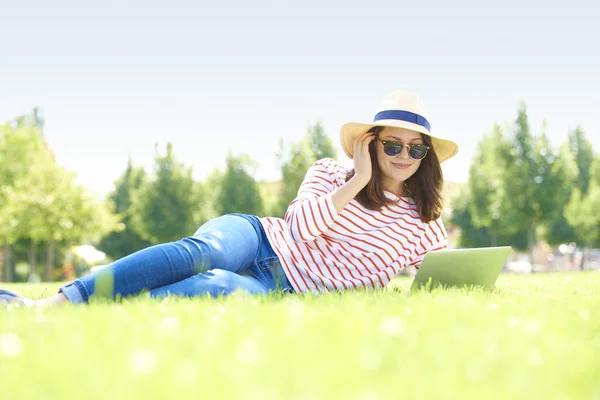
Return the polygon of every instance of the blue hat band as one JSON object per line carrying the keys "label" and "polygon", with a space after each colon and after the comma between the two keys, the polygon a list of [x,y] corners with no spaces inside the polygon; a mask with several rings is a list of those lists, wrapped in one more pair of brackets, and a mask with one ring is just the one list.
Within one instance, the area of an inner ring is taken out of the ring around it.
{"label": "blue hat band", "polygon": [[409,122],[425,127],[429,131],[431,131],[430,124],[425,117],[418,114],[407,111],[401,110],[385,110],[387,111],[382,111],[376,114],[374,118],[374,122],[381,120],[397,120]]}

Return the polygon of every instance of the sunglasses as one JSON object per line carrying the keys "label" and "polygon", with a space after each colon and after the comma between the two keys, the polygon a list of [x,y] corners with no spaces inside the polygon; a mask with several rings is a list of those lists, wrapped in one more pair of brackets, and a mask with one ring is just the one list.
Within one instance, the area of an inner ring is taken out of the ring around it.
{"label": "sunglasses", "polygon": [[396,156],[400,154],[403,148],[403,147],[407,147],[409,156],[415,160],[421,160],[426,156],[430,146],[422,144],[403,144],[399,142],[382,140],[378,139],[384,146],[384,153],[390,156]]}

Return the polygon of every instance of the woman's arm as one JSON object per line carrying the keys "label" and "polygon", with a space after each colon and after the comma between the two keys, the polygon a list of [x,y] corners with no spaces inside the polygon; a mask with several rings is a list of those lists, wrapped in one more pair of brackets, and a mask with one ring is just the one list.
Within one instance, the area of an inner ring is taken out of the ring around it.
{"label": "woman's arm", "polygon": [[355,174],[349,181],[338,187],[335,182],[336,169],[332,167],[333,160],[329,159],[319,160],[309,168],[296,198],[289,206],[285,216],[285,220],[292,238],[295,242],[304,242],[311,241],[323,233],[334,223],[338,213],[364,188],[371,178],[371,163],[368,146],[375,136],[371,133],[366,133],[355,142],[354,148],[355,154],[354,160]]}
{"label": "woman's arm", "polygon": [[372,175],[372,171],[371,158],[369,152],[369,144],[376,138],[373,132],[367,132],[359,137],[354,144],[354,155],[353,159],[354,163],[355,175],[347,182],[333,193],[332,198],[335,208],[338,213],[369,183]]}
{"label": "woman's arm", "polygon": [[336,168],[332,159],[324,159],[316,162],[310,167],[300,187],[296,198],[289,205],[284,218],[292,239],[297,242],[305,242],[313,240],[327,230],[334,222],[338,213],[333,201],[333,193],[337,187],[335,180]]}
{"label": "woman's arm", "polygon": [[447,249],[448,241],[448,236],[441,217],[436,220],[430,222],[424,232],[419,243],[416,247],[413,255],[407,266],[413,266],[418,269],[426,254],[431,251],[442,250]]}

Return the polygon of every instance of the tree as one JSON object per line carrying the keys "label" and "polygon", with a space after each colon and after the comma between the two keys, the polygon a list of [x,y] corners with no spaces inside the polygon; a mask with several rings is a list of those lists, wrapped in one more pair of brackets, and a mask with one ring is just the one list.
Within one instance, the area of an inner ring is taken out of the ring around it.
{"label": "tree", "polygon": [[[595,193],[589,193],[589,190],[599,173],[594,172],[594,178],[592,179],[594,156],[592,144],[586,137],[585,133],[579,125],[576,129],[570,132],[568,138],[568,142],[563,146],[564,170],[572,184],[572,191],[568,202],[564,209],[564,215],[567,222],[574,230],[576,242],[582,244],[585,253],[585,248],[589,248],[597,240],[596,235],[596,231],[599,227],[595,223],[594,208],[594,203]],[[580,266],[583,270],[585,262],[583,262]]]}
{"label": "tree", "polygon": [[575,130],[571,131],[568,136],[568,140],[571,156],[572,154],[571,162],[574,163],[574,170],[573,174],[576,180],[576,185],[582,194],[587,194],[590,183],[590,170],[594,159],[593,148],[591,142],[586,137],[585,133],[581,127],[577,126]]}
{"label": "tree", "polygon": [[309,167],[317,160],[328,157],[335,158],[336,154],[334,147],[330,138],[325,134],[324,129],[321,123],[317,122],[315,125],[309,128],[305,137],[298,143],[292,143],[288,152],[286,150],[282,140],[280,142],[280,150],[277,156],[278,162],[280,166],[282,178],[282,187],[278,197],[278,200],[270,211],[270,215],[283,217],[291,201],[296,197],[299,188]]}
{"label": "tree", "polygon": [[133,202],[132,219],[132,228],[145,240],[153,244],[175,241],[193,234],[201,222],[198,218],[202,199],[199,187],[192,177],[192,169],[177,161],[173,153],[172,144],[168,142],[165,156],[159,153],[157,144],[154,166],[154,176],[152,180],[144,182],[136,192]]}
{"label": "tree", "polygon": [[57,244],[68,245],[85,241],[95,241],[115,227],[117,220],[106,204],[100,203],[89,195],[83,186],[75,184],[75,174],[65,170],[54,163],[53,159],[41,157],[29,167],[28,174],[14,184],[14,201],[22,205],[18,217],[19,223],[16,229],[19,237],[28,239],[30,243],[30,257],[31,275],[37,260],[36,251],[42,244],[46,245],[47,252],[45,274],[45,280],[51,280],[55,254]]}
{"label": "tree", "polygon": [[532,184],[534,188],[533,218],[537,227],[536,234],[550,244],[564,243],[565,235],[569,234],[563,215],[563,209],[569,199],[572,189],[572,185],[564,169],[564,165],[559,155],[550,144],[546,134],[546,123],[544,122],[541,135],[534,139],[536,145],[533,158],[536,173]]}
{"label": "tree", "polygon": [[523,229],[527,231],[527,244],[532,272],[534,263],[532,251],[535,244],[535,234],[538,221],[536,211],[536,189],[535,185],[537,174],[534,156],[534,140],[530,132],[526,106],[522,101],[518,108],[518,115],[514,125],[514,131],[511,150],[508,154],[510,160],[506,171],[507,197],[510,202],[509,206],[518,214],[515,220],[517,230]]}
{"label": "tree", "polygon": [[[89,196],[83,187],[75,184],[75,175],[58,166],[40,131],[40,118],[35,109],[32,117],[25,116],[17,118],[16,128],[6,124],[0,128],[0,156],[4,162],[0,167],[0,233],[4,241],[5,255],[11,256],[10,246],[20,240],[27,240],[29,247],[29,261],[32,276],[37,262],[37,249],[41,246],[45,246],[47,250],[45,277],[51,279],[56,245],[72,243],[81,240],[96,238],[114,227],[114,219],[105,204],[99,204]],[[6,279],[12,280],[14,275],[9,260],[5,262]]]}
{"label": "tree", "polygon": [[22,214],[26,208],[26,204],[19,200],[23,195],[22,191],[27,191],[28,187],[21,185],[20,189],[14,187],[29,175],[32,166],[48,158],[48,153],[45,148],[45,143],[40,132],[40,128],[30,123],[25,123],[27,117],[20,117],[21,123],[8,123],[0,126],[0,177],[0,243],[3,243],[4,255],[4,279],[11,282],[15,276],[12,266],[12,247],[21,237],[19,231]]}
{"label": "tree", "polygon": [[507,158],[510,151],[510,145],[505,139],[501,129],[496,123],[491,133],[486,135],[479,143],[469,171],[468,189],[469,209],[470,218],[475,228],[485,228],[490,236],[490,246],[496,246],[500,236],[512,235],[518,231],[517,213],[510,205],[507,190],[507,183],[506,172],[509,167],[510,158]]}
{"label": "tree", "polygon": [[145,240],[132,228],[133,198],[135,193],[146,180],[146,174],[143,168],[139,168],[134,166],[130,155],[127,166],[124,172],[115,182],[115,189],[108,198],[114,203],[115,211],[119,216],[120,219],[119,230],[112,232],[101,240],[98,247],[114,259],[118,259],[142,249],[151,245],[149,241]]}
{"label": "tree", "polygon": [[[579,243],[583,244],[584,253],[595,245],[598,245],[600,240],[600,157],[596,157],[589,166],[584,163],[578,164],[578,168],[585,170],[589,179],[588,183],[579,181],[574,189],[564,212],[567,222],[576,230]],[[585,258],[581,265],[581,269],[585,268]],[[588,189],[585,193],[583,189]]]}
{"label": "tree", "polygon": [[224,172],[215,167],[212,172],[207,177],[203,183],[201,183],[204,200],[202,203],[202,207],[200,211],[202,215],[201,219],[205,221],[213,219],[222,215],[222,206],[219,204],[221,192],[221,188],[224,180]]}
{"label": "tree", "polygon": [[462,191],[461,195],[454,198],[450,220],[450,223],[460,228],[460,233],[458,243],[459,247],[473,248],[493,246],[497,245],[498,239],[498,235],[496,235],[493,240],[487,228],[475,226],[471,212],[472,206],[472,200],[470,194],[467,189]]}
{"label": "tree", "polygon": [[544,123],[541,136],[537,140],[537,145],[535,153],[535,163],[537,170],[537,175],[535,179],[537,208],[536,209],[536,218],[540,223],[537,230],[538,236],[551,245],[556,245],[576,241],[574,230],[567,222],[564,216],[564,208],[568,202],[574,187],[574,181],[571,176],[566,165],[570,157],[567,146],[563,146],[558,153],[551,147],[546,134],[545,123]]}
{"label": "tree", "polygon": [[563,165],[555,150],[551,146],[545,132],[545,122],[540,136],[531,136],[525,103],[519,105],[517,118],[512,126],[512,133],[507,139],[498,125],[479,143],[469,172],[468,191],[463,196],[464,200],[455,209],[453,219],[461,228],[461,240],[470,243],[474,248],[479,243],[485,242],[489,234],[490,245],[510,244],[513,248],[530,251],[530,260],[533,268],[532,250],[537,236],[550,238],[554,233],[551,229],[560,223],[562,207],[568,198],[561,189],[568,179],[563,170]]}
{"label": "tree", "polygon": [[243,213],[257,215],[263,215],[263,204],[258,185],[252,176],[254,168],[258,165],[246,155],[234,156],[229,152],[226,162],[226,168],[222,176],[221,182],[219,186],[219,193],[215,207],[219,215],[231,213]]}
{"label": "tree", "polygon": [[331,158],[335,158],[336,152],[332,142],[328,135],[325,133],[324,128],[321,122],[317,121],[313,127],[308,129],[307,139],[315,161],[321,159],[330,157]]}
{"label": "tree", "polygon": [[473,218],[471,213],[473,200],[468,187],[461,192],[461,195],[454,199],[452,212],[450,219],[450,223],[460,228],[460,233],[458,243],[460,247],[475,248],[479,247],[502,246],[510,246],[514,249],[522,251],[527,250],[527,232],[524,230],[515,231],[511,229],[505,233],[501,234],[498,230],[491,232],[486,226],[476,226],[473,222]]}

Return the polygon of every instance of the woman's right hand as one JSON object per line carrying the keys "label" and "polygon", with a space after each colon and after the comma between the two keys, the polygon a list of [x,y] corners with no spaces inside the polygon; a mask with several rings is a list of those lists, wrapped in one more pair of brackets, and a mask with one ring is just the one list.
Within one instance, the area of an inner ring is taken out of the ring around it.
{"label": "woman's right hand", "polygon": [[354,143],[354,156],[353,158],[355,174],[355,178],[359,179],[365,185],[367,185],[371,178],[372,174],[372,168],[371,159],[369,151],[369,145],[375,138],[375,134],[372,132],[367,132],[360,135]]}

